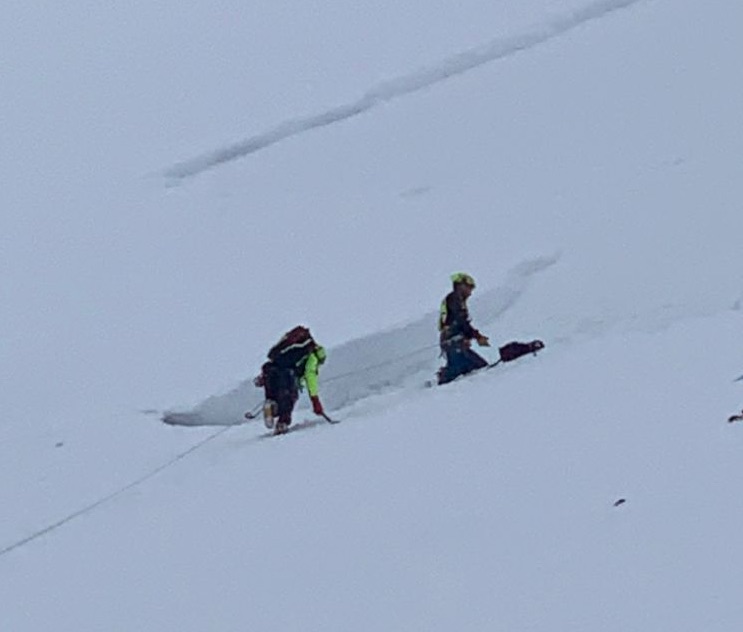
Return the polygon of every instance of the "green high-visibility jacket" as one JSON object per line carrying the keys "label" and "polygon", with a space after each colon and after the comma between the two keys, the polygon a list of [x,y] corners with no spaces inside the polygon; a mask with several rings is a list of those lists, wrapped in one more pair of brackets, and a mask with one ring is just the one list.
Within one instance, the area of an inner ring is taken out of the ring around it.
{"label": "green high-visibility jacket", "polygon": [[315,350],[308,355],[304,366],[304,370],[300,379],[300,383],[306,385],[310,397],[318,395],[318,380],[319,366],[325,358],[325,351],[322,347],[318,346]]}

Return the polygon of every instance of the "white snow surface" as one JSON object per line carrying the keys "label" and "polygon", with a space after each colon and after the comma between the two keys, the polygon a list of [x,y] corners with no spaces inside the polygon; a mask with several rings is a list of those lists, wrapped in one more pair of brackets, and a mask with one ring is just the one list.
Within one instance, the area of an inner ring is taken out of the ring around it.
{"label": "white snow surface", "polygon": [[[0,22],[0,189],[0,397],[4,413],[0,428],[0,629],[15,632],[58,630],[124,632],[279,630],[586,632],[731,632],[743,628],[743,502],[736,483],[743,478],[743,423],[726,423],[743,405],[741,234],[743,230],[743,76],[740,39],[743,5],[733,0],[591,0],[505,2],[422,0],[330,3],[167,1],[156,3],[9,3]],[[336,425],[313,418],[303,397],[290,434],[271,438],[259,421],[245,423],[242,414],[261,400],[251,381],[276,338],[298,322],[308,325],[330,353],[320,379],[321,396]],[[471,301],[472,320],[493,340],[488,359],[509,340],[544,339],[544,351],[440,388],[422,388],[439,365],[435,314],[456,270],[471,272],[479,284]]]}

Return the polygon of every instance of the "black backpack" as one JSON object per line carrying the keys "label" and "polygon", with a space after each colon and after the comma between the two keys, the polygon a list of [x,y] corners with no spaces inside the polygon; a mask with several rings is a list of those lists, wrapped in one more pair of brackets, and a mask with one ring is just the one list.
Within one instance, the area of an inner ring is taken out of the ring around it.
{"label": "black backpack", "polygon": [[269,360],[279,367],[286,368],[295,368],[304,359],[317,348],[317,344],[312,337],[309,329],[303,326],[297,326],[289,331],[269,350],[268,355]]}

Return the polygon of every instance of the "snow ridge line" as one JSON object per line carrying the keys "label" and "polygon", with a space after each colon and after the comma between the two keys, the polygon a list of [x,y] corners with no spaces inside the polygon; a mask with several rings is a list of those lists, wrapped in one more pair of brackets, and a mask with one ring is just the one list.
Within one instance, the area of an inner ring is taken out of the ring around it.
{"label": "snow ridge line", "polygon": [[101,506],[128,491],[140,485],[202,447],[232,427],[228,425],[213,433],[163,464],[121,488],[74,512],[59,520],[1,549],[0,553],[1,557],[25,545],[54,531],[77,518],[90,513]]}
{"label": "snow ridge line", "polygon": [[171,184],[196,175],[219,165],[259,151],[291,137],[354,117],[392,100],[423,89],[491,62],[534,47],[566,33],[589,21],[602,18],[611,13],[634,5],[642,0],[598,0],[586,6],[549,19],[542,24],[520,34],[495,40],[452,56],[439,63],[377,85],[354,102],[332,108],[318,114],[288,120],[267,131],[255,135],[233,144],[176,164],[163,173]]}
{"label": "snow ridge line", "polygon": [[[438,367],[439,342],[436,327],[438,308],[404,324],[369,334],[328,349],[328,354],[333,358],[322,374],[323,401],[328,410],[337,411],[368,397],[399,389],[418,382],[421,373],[432,374]],[[161,419],[165,424],[183,426],[230,426],[245,423],[243,412],[261,403],[264,395],[254,387],[253,381],[250,377],[228,392],[211,396],[189,410],[170,409],[163,412]],[[562,255],[559,251],[546,255],[537,256],[523,260],[508,270],[504,280],[496,287],[484,291],[475,298],[473,308],[477,314],[477,321],[484,326],[495,324],[501,316],[512,308],[529,287],[534,277],[549,269],[559,261]]]}

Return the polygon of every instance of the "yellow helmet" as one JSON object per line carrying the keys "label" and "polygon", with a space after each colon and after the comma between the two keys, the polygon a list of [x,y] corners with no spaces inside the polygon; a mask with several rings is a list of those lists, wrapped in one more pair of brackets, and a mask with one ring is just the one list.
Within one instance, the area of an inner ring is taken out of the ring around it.
{"label": "yellow helmet", "polygon": [[451,275],[451,279],[454,284],[463,284],[474,288],[476,287],[474,279],[471,275],[463,272],[458,272]]}

